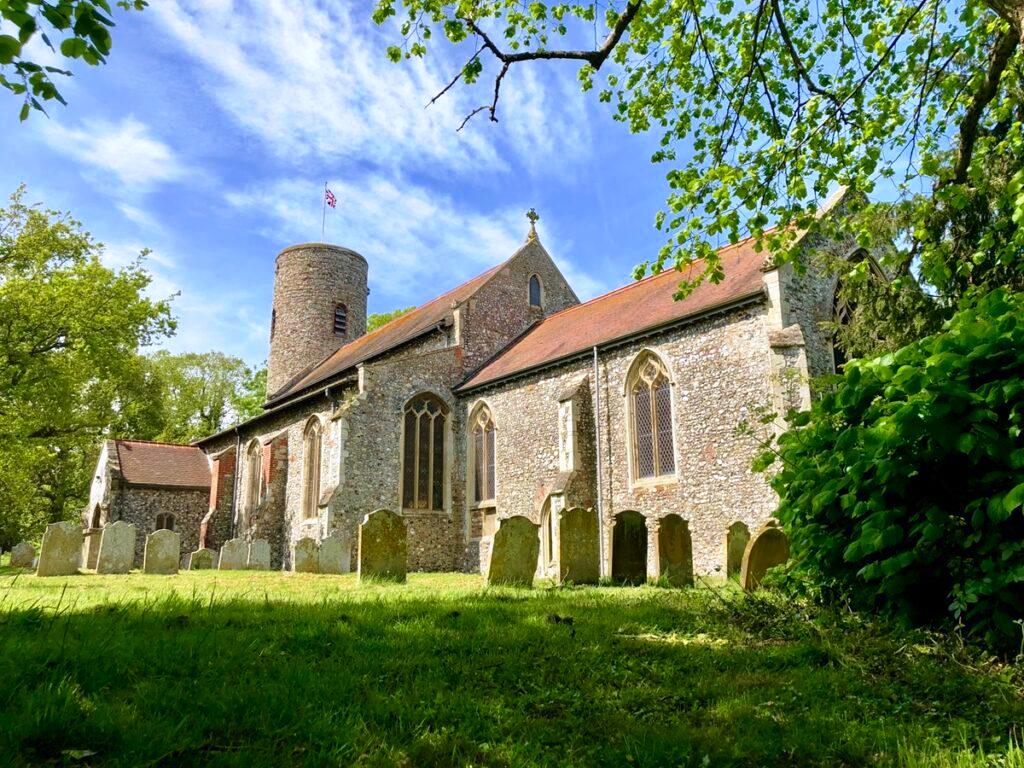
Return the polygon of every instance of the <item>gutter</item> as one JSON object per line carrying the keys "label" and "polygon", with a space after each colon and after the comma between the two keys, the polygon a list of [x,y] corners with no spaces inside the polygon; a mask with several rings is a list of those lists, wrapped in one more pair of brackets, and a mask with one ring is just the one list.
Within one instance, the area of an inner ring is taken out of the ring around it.
{"label": "gutter", "polygon": [[[762,287],[752,293],[708,308],[697,313],[678,318],[611,339],[600,344],[601,348],[606,351],[642,338],[662,332],[678,326],[685,326],[725,312],[759,302],[767,298],[767,291]],[[476,373],[470,375],[463,383],[456,386],[453,390],[457,395],[461,395],[501,384],[537,372],[591,356],[591,347],[580,350],[527,367],[472,386],[466,385]],[[491,360],[476,370],[480,371],[514,346],[510,345]],[[524,338],[535,326],[530,326],[523,335]]]}

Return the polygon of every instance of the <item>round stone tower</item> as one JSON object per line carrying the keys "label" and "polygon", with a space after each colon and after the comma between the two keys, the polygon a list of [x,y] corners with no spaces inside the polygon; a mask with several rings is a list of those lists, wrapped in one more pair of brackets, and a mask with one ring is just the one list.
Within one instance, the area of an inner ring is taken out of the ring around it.
{"label": "round stone tower", "polygon": [[268,398],[281,390],[296,376],[324,359],[345,344],[365,334],[367,318],[367,286],[368,264],[364,257],[350,249],[322,243],[313,243],[287,247],[277,256],[272,310],[267,381]]}

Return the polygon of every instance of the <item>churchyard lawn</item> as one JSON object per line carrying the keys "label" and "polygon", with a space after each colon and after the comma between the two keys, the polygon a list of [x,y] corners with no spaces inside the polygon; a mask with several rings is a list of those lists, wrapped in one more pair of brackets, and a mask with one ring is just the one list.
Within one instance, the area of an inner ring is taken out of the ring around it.
{"label": "churchyard lawn", "polygon": [[167,576],[81,576],[44,579],[0,567],[0,764],[95,766],[590,766],[1024,766],[1024,753],[1012,745],[1024,723],[1023,669],[994,662],[950,640],[894,630],[860,617],[807,609],[767,592],[746,597],[734,587],[486,589],[477,575],[410,574],[407,585],[358,586],[354,576],[204,571]]}

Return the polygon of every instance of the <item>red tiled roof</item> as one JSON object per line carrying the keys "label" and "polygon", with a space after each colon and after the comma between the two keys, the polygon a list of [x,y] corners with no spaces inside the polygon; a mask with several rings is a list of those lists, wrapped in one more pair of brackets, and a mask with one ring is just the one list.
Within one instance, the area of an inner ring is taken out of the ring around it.
{"label": "red tiled roof", "polygon": [[196,488],[208,488],[211,482],[209,464],[205,453],[195,446],[129,440],[114,440],[122,477],[128,484]]}
{"label": "red tiled roof", "polygon": [[673,296],[681,279],[696,276],[703,267],[703,262],[694,262],[681,273],[669,270],[625,286],[582,304],[576,305],[543,319],[474,374],[458,388],[463,390],[494,382],[515,374],[586,351],[594,346],[624,338],[753,296],[763,291],[763,266],[766,254],[755,252],[753,238],[719,250],[726,278],[718,284],[704,282],[683,301],[674,301]]}
{"label": "red tiled roof", "polygon": [[351,368],[371,358],[391,350],[418,337],[444,321],[451,314],[453,302],[462,302],[470,297],[494,274],[507,262],[503,262],[419,307],[394,319],[383,326],[345,345],[308,371],[300,375],[268,399],[267,405],[275,404]]}

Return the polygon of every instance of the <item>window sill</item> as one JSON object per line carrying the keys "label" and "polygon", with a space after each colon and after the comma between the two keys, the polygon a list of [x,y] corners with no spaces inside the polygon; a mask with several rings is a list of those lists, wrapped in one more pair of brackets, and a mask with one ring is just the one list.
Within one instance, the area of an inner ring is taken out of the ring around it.
{"label": "window sill", "polygon": [[678,477],[673,474],[668,476],[664,476],[631,480],[631,489],[656,489],[666,487],[674,486],[678,484]]}
{"label": "window sill", "polygon": [[473,510],[485,510],[496,511],[496,500],[486,500],[473,503],[470,508]]}
{"label": "window sill", "polygon": [[451,516],[450,510],[445,509],[439,510],[411,509],[402,509],[401,514],[405,517],[417,517],[440,516]]}

